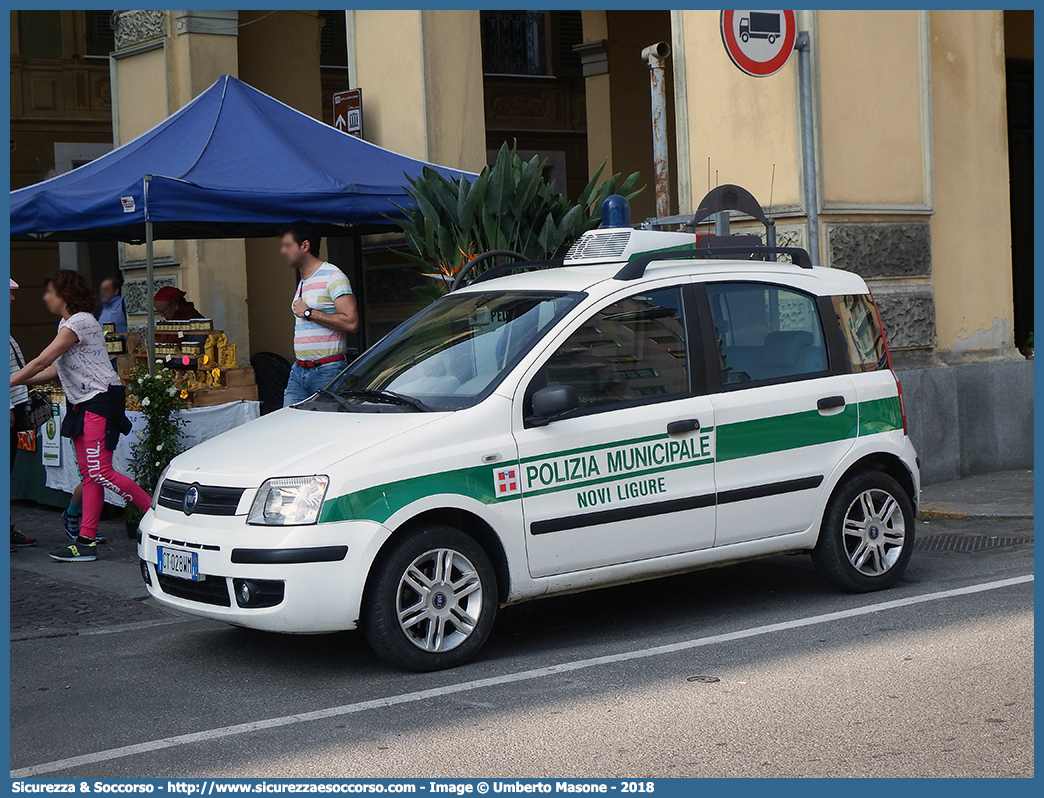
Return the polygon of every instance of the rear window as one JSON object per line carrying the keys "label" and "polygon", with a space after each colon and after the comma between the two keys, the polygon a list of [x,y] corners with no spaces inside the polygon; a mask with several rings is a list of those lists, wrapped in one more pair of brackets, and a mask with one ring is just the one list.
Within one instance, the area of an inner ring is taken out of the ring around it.
{"label": "rear window", "polygon": [[845,342],[848,362],[853,372],[866,372],[884,369],[888,367],[884,336],[879,324],[875,307],[869,295],[833,296],[832,301]]}

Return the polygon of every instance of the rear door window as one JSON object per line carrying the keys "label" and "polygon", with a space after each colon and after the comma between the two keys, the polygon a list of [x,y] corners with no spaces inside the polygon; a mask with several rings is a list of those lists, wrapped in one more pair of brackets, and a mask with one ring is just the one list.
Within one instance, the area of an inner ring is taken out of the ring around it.
{"label": "rear door window", "polygon": [[847,359],[852,372],[858,373],[886,369],[888,365],[885,341],[872,298],[868,294],[831,297],[846,346]]}
{"label": "rear door window", "polygon": [[722,385],[726,390],[745,386],[820,376],[828,373],[828,357],[818,306],[814,297],[787,287],[760,283],[719,283],[706,286],[717,343]]}

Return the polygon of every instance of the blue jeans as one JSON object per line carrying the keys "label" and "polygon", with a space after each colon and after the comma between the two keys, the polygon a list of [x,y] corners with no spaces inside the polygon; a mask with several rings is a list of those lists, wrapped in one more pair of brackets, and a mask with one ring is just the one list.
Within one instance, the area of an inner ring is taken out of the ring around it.
{"label": "blue jeans", "polygon": [[300,402],[311,396],[318,390],[325,387],[347,366],[346,361],[342,360],[310,368],[304,368],[295,362],[292,368],[284,395],[284,407]]}

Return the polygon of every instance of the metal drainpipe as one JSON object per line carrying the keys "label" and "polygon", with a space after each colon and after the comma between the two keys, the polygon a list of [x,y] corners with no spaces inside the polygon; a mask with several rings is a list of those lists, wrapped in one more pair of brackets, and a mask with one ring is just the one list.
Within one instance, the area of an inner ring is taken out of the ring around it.
{"label": "metal drainpipe", "polygon": [[813,266],[819,266],[819,230],[815,142],[812,98],[811,51],[810,37],[808,31],[799,31],[794,48],[798,50],[799,62],[800,102],[803,155],[803,170],[804,196],[807,218],[808,250]]}
{"label": "metal drainpipe", "polygon": [[657,217],[665,217],[670,215],[670,199],[669,168],[667,138],[667,118],[665,80],[664,72],[666,59],[670,54],[670,46],[662,41],[642,49],[641,57],[649,65],[650,77],[656,210]]}

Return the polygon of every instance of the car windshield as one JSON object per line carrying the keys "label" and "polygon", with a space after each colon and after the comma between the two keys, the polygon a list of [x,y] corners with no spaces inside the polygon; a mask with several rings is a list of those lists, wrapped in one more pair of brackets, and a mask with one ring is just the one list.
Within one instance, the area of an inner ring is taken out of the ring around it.
{"label": "car windshield", "polygon": [[448,411],[470,407],[485,398],[532,347],[585,296],[579,293],[525,292],[491,292],[470,292],[443,297],[399,327],[345,370],[316,400],[330,405],[330,410],[352,410]]}

